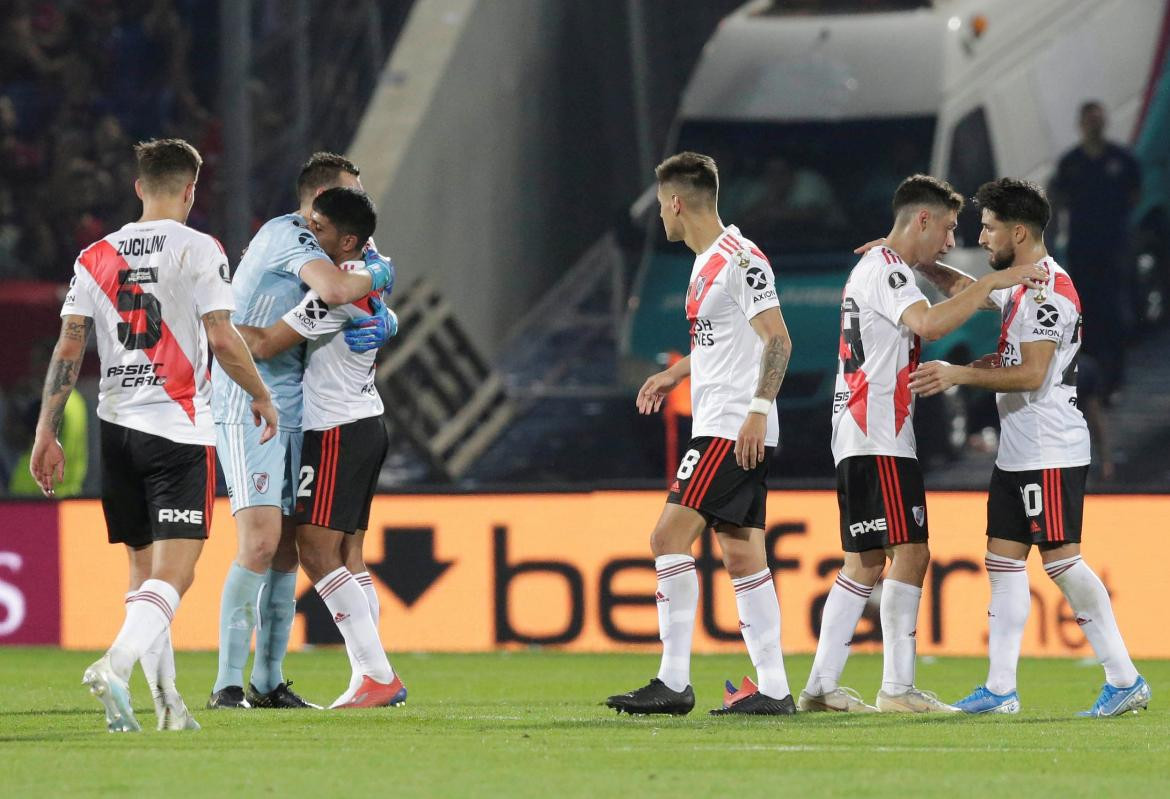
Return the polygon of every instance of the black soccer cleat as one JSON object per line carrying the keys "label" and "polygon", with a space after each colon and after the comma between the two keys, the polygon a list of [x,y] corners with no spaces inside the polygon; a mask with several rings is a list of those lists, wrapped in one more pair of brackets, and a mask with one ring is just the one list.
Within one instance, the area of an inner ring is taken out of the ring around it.
{"label": "black soccer cleat", "polygon": [[248,688],[247,699],[253,708],[274,709],[321,709],[319,705],[308,702],[290,689],[292,681],[279,683],[271,692],[261,694],[250,682]]}
{"label": "black soccer cleat", "polygon": [[727,680],[725,686],[725,696],[723,706],[710,711],[710,715],[729,715],[733,714],[754,715],[793,715],[797,712],[791,693],[781,699],[775,699],[761,693],[755,683],[749,677],[744,677],[741,687],[736,691],[734,684]]}
{"label": "black soccer cleat", "polygon": [[242,686],[227,686],[219,691],[212,693],[206,705],[207,709],[247,709],[253,707],[246,698]]}
{"label": "black soccer cleat", "polygon": [[627,693],[611,696],[604,702],[607,706],[616,710],[619,714],[624,711],[629,714],[655,714],[686,715],[694,708],[695,702],[693,688],[689,685],[681,692],[674,691],[657,678],[653,678],[646,686]]}

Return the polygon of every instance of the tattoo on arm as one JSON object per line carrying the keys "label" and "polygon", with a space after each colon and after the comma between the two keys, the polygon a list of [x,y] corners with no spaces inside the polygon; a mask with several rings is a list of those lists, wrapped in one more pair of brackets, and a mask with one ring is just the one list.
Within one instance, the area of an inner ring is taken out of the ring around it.
{"label": "tattoo on arm", "polygon": [[205,327],[212,327],[231,323],[231,312],[226,310],[217,310],[206,313],[202,317]]}
{"label": "tattoo on arm", "polygon": [[93,326],[93,319],[88,317],[82,317],[82,322],[67,321],[64,325],[61,335],[67,339],[80,342],[84,345],[87,341]]}
{"label": "tattoo on arm", "polygon": [[790,346],[785,339],[779,336],[772,336],[765,345],[761,361],[760,378],[755,396],[766,399],[774,400],[778,393],[787,368],[790,356]]}
{"label": "tattoo on arm", "polygon": [[63,416],[65,405],[76,381],[81,361],[63,359],[55,355],[50,365],[42,399],[41,421],[46,423],[54,432],[59,429]]}

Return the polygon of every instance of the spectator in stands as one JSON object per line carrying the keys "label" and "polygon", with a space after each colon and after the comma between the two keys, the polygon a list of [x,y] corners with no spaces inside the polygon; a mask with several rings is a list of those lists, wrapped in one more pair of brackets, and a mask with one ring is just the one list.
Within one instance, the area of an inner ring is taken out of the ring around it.
{"label": "spectator in stands", "polygon": [[1094,358],[1101,368],[1101,396],[1107,400],[1123,381],[1126,319],[1122,304],[1128,279],[1123,258],[1127,249],[1130,215],[1139,198],[1141,177],[1139,163],[1124,146],[1105,140],[1106,114],[1101,102],[1087,101],[1080,108],[1081,143],[1062,157],[1050,187],[1050,196],[1059,215],[1065,216],[1067,252],[1064,262],[1078,288],[1085,320],[1085,333],[1082,352]]}

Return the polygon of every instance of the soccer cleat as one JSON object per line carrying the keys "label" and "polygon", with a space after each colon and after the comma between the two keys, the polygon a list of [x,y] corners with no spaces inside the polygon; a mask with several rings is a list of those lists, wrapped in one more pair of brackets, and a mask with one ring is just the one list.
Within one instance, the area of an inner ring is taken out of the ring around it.
{"label": "soccer cleat", "polygon": [[134,716],[127,684],[112,670],[108,653],[85,669],[82,682],[102,704],[105,710],[108,731],[112,733],[119,732],[141,732],[141,727]]}
{"label": "soccer cleat", "polygon": [[404,705],[407,697],[407,690],[397,674],[390,683],[379,683],[366,674],[355,692],[352,698],[341,704],[335,704],[330,707],[345,708],[355,708],[394,707]]}
{"label": "soccer cleat", "polygon": [[292,681],[279,683],[272,691],[261,695],[251,683],[249,683],[247,695],[247,700],[254,708],[275,709],[322,709],[319,705],[308,702],[290,689]]}
{"label": "soccer cleat", "polygon": [[799,710],[805,712],[836,712],[859,713],[878,713],[878,708],[864,702],[858,692],[850,688],[838,687],[832,691],[819,694],[812,694],[806,691],[801,692],[797,705]]}
{"label": "soccer cleat", "polygon": [[206,705],[207,709],[247,709],[253,707],[246,698],[242,686],[227,686],[216,692],[212,693]]}
{"label": "soccer cleat", "polygon": [[958,708],[943,702],[932,692],[924,691],[912,686],[908,691],[900,695],[892,695],[880,690],[877,695],[876,707],[881,712],[922,713],[936,712],[951,713],[960,712]]}
{"label": "soccer cleat", "polygon": [[954,706],[964,713],[971,714],[997,713],[1002,714],[1018,714],[1021,708],[1020,700],[1017,691],[1002,695],[993,693],[984,685],[979,685],[972,693],[956,702]]}
{"label": "soccer cleat", "polygon": [[1102,687],[1101,692],[1093,707],[1085,711],[1081,711],[1078,715],[1084,717],[1107,717],[1120,716],[1127,712],[1137,712],[1148,707],[1152,692],[1150,686],[1140,674],[1135,683],[1127,688],[1117,688],[1107,683]]}
{"label": "soccer cleat", "polygon": [[709,711],[711,715],[729,715],[733,714],[756,715],[793,715],[796,709],[790,694],[781,699],[775,699],[760,692],[757,685],[749,678],[745,676],[738,691],[731,681],[726,681],[723,707]]}
{"label": "soccer cleat", "polygon": [[695,700],[692,687],[689,685],[681,692],[674,691],[658,678],[652,678],[647,685],[628,693],[611,696],[604,702],[607,706],[616,710],[619,714],[624,711],[629,714],[655,714],[686,715],[694,708]]}
{"label": "soccer cleat", "polygon": [[157,730],[162,731],[199,731],[201,727],[191,714],[180,695],[176,692],[166,692],[163,714],[159,717]]}

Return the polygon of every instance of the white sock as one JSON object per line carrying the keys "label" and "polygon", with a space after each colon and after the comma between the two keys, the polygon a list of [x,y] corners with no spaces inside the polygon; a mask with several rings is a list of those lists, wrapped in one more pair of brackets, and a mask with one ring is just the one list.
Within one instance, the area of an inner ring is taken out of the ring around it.
{"label": "white sock", "polygon": [[367,675],[381,683],[390,683],[394,675],[370,615],[369,605],[364,593],[346,568],[340,567],[316,582],[315,588],[328,609],[333,615],[334,620],[362,674]]}
{"label": "white sock", "polygon": [[158,694],[160,690],[167,692],[176,692],[176,672],[173,647],[169,625],[155,640],[143,654],[140,659],[148,684],[153,694]]}
{"label": "white sock", "polygon": [[[380,602],[373,584],[371,576],[367,571],[352,575],[364,592],[368,601],[373,622],[378,627],[380,616]],[[338,701],[342,703],[348,701],[360,686],[362,675],[355,659],[347,644],[346,649],[351,665],[351,678],[345,693],[342,694]]]}
{"label": "white sock", "polygon": [[662,661],[657,677],[674,691],[683,691],[690,683],[690,660],[693,632],[698,601],[698,583],[694,558],[688,555],[672,554],[657,557],[654,562],[657,573],[657,590],[656,594],[660,635],[663,645]]}
{"label": "white sock", "polygon": [[757,681],[760,692],[774,699],[782,699],[791,694],[783,661],[780,638],[781,634],[781,619],[779,605],[771,571],[766,569],[746,577],[732,579],[740,623],[740,628],[752,662],[757,671]]}
{"label": "white sock", "polygon": [[373,621],[377,625],[380,618],[380,601],[375,590],[371,575],[367,572],[363,572],[352,575],[366,595]]}
{"label": "white sock", "polygon": [[127,600],[125,621],[108,652],[112,668],[121,679],[128,681],[134,665],[169,626],[180,601],[179,593],[174,587],[164,581],[152,578],[145,581],[137,592]]}
{"label": "white sock", "polygon": [[920,587],[888,579],[883,582],[880,610],[883,639],[883,677],[881,690],[889,695],[901,695],[914,686],[916,649],[916,626],[922,591]]}
{"label": "white sock", "polygon": [[813,664],[806,688],[807,693],[814,695],[830,693],[839,687],[839,681],[849,655],[853,635],[873,588],[838,574],[835,584],[831,588],[823,609],[820,634]]}
{"label": "white sock", "polygon": [[1076,619],[1105,671],[1106,681],[1114,687],[1124,688],[1132,686],[1139,676],[1126,648],[1115,619],[1107,589],[1099,578],[1078,556],[1045,564],[1045,570],[1062,591],[1076,615]]}
{"label": "white sock", "polygon": [[989,633],[989,668],[986,686],[993,694],[1006,695],[1017,689],[1017,669],[1023,635],[1031,604],[1026,561],[1011,559],[988,552],[984,557],[990,583],[991,597],[988,611]]}

